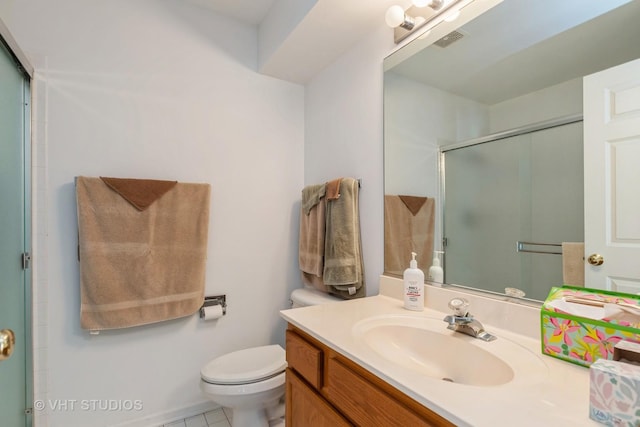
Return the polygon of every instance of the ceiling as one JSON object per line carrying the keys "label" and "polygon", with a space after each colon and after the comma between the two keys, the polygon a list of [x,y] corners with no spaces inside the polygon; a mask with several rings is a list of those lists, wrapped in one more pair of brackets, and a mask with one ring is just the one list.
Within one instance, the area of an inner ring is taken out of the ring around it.
{"label": "ceiling", "polygon": [[253,25],[258,25],[265,17],[269,10],[275,2],[275,0],[187,0],[190,2],[207,8],[222,15],[228,16],[245,23]]}
{"label": "ceiling", "polygon": [[[640,16],[640,1],[618,0],[586,3],[582,0],[507,0],[461,28],[462,38],[445,48],[429,46],[391,69],[394,72],[433,87],[490,105],[595,72],[640,57],[640,27],[637,23]],[[628,4],[599,17],[603,13],[624,3]]]}
{"label": "ceiling", "polygon": [[[357,42],[381,27],[385,27],[384,17],[389,5],[398,4],[408,7],[410,0],[186,0],[189,2],[248,24],[258,27],[260,53],[259,62],[259,72],[289,81],[304,84],[314,77],[318,72],[334,62]],[[393,47],[393,31],[387,27],[389,34],[389,43]]]}

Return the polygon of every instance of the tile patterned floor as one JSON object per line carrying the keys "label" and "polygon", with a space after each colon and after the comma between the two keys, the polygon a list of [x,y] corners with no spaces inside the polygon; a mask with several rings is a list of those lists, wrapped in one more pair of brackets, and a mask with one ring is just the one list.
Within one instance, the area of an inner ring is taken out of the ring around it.
{"label": "tile patterned floor", "polygon": [[[226,408],[218,408],[218,409],[184,419],[172,422],[158,427],[231,427],[232,412]],[[270,421],[270,427],[285,427],[284,419]]]}
{"label": "tile patterned floor", "polygon": [[231,417],[230,419],[231,412],[222,408],[218,408],[218,409],[181,420],[175,421],[159,427],[231,427]]}

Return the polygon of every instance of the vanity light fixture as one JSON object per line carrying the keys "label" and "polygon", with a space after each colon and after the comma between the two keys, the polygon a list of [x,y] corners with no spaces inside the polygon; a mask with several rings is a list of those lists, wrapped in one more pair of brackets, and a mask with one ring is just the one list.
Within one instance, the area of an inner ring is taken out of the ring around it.
{"label": "vanity light fixture", "polygon": [[460,14],[461,9],[474,0],[412,0],[413,6],[406,10],[402,6],[394,5],[389,8],[385,16],[385,20],[388,26],[395,29],[394,34],[395,43],[399,43],[413,33],[424,28],[423,35],[428,34],[432,28],[444,21],[450,22],[456,19]]}
{"label": "vanity light fixture", "polygon": [[413,0],[412,2],[414,6],[420,8],[428,6],[434,10],[438,10],[444,5],[445,1],[446,0]]}

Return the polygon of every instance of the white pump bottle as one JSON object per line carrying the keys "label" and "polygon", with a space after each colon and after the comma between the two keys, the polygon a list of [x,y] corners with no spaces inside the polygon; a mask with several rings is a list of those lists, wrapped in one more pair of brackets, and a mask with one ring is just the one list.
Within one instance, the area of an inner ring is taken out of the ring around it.
{"label": "white pump bottle", "polygon": [[429,268],[428,273],[427,280],[431,282],[438,283],[444,283],[444,273],[438,255],[443,253],[443,251],[434,251],[434,257],[432,262],[432,266]]}
{"label": "white pump bottle", "polygon": [[424,274],[421,270],[417,268],[416,253],[412,251],[412,259],[410,262],[410,266],[403,272],[404,286],[404,308],[409,310],[418,311],[424,311]]}

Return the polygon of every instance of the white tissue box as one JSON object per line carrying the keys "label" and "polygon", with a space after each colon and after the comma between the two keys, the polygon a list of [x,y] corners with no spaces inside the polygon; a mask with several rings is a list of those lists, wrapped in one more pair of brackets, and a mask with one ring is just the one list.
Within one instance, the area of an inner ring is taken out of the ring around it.
{"label": "white tissue box", "polygon": [[607,426],[623,427],[640,427],[640,366],[613,360],[600,359],[590,365],[590,403],[589,414],[590,418]]}

